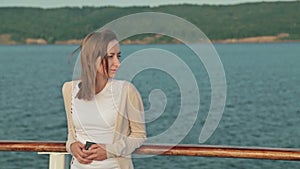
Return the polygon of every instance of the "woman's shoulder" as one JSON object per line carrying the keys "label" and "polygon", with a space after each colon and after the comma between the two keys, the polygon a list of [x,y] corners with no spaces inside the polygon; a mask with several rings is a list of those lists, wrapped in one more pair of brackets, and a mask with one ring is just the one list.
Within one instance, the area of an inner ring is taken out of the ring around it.
{"label": "woman's shoulder", "polygon": [[124,80],[115,79],[111,79],[112,83],[116,85],[123,85],[121,86],[128,85],[132,85],[131,82]]}
{"label": "woman's shoulder", "polygon": [[79,80],[71,80],[73,81],[68,81],[64,82],[63,87],[68,86],[72,86],[77,84],[81,81]]}
{"label": "woman's shoulder", "polygon": [[123,90],[132,91],[137,91],[136,87],[129,81],[124,80],[120,80],[114,79],[113,80],[112,79],[113,83],[119,85],[119,88],[120,86]]}
{"label": "woman's shoulder", "polygon": [[62,90],[66,90],[68,88],[72,88],[72,89],[81,82],[79,81],[81,80],[74,80],[70,81],[64,82],[62,89]]}
{"label": "woman's shoulder", "polygon": [[117,83],[130,86],[135,86],[129,81],[125,80],[113,79],[113,81],[115,81]]}

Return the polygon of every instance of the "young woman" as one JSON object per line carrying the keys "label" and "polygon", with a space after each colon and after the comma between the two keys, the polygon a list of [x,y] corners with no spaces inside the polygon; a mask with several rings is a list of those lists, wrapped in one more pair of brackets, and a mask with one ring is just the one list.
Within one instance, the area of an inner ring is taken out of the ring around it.
{"label": "young woman", "polygon": [[[66,143],[66,150],[73,155],[71,165],[71,169],[88,169],[93,168],[97,169],[134,168],[130,156],[134,150],[142,145],[146,138],[144,119],[144,109],[140,94],[137,90],[130,82],[113,79],[120,65],[120,47],[115,33],[109,30],[95,31],[86,36],[82,43],[80,56],[81,58],[81,77],[79,81],[66,82],[63,87],[63,92],[68,124],[68,139]],[[87,141],[95,143],[88,148]]]}

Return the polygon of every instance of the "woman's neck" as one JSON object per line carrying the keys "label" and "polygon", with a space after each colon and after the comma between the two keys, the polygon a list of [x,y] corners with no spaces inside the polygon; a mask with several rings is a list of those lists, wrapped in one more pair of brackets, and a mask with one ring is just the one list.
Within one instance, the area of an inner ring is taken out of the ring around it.
{"label": "woman's neck", "polygon": [[106,85],[106,84],[108,80],[108,78],[98,78],[96,79],[95,88],[95,94],[97,94],[103,90]]}

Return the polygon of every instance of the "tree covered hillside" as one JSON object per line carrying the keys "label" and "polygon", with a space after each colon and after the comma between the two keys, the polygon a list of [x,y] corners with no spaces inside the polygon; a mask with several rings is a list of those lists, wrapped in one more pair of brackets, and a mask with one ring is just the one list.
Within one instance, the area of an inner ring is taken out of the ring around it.
{"label": "tree covered hillside", "polygon": [[162,12],[172,14],[183,18],[198,26],[210,39],[219,40],[217,39],[239,38],[270,35],[276,35],[282,33],[289,33],[289,39],[300,39],[300,1],[294,2],[272,2],[250,3],[235,5],[189,5],[185,4],[181,5],[170,5],[155,7],[126,7],[122,8],[116,7],[101,7],[63,8],[49,9],[10,7],[0,8],[0,35],[9,34],[13,40],[22,43],[27,38],[40,38],[44,39],[49,43],[54,43],[59,40],[78,39],[82,39],[86,34],[99,28],[105,24],[113,20],[126,15],[139,12]]}

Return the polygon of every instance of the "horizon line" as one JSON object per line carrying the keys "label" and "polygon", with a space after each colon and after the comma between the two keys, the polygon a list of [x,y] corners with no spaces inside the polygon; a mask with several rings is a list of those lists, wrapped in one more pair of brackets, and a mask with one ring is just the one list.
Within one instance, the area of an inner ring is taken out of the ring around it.
{"label": "horizon line", "polygon": [[86,5],[78,6],[80,5],[68,6],[69,5],[63,6],[52,6],[46,7],[35,5],[31,6],[23,5],[15,5],[1,6],[0,4],[0,8],[33,8],[48,9],[67,8],[84,8],[88,7],[93,8],[99,8],[112,7],[119,8],[138,7],[145,7],[154,8],[164,6],[168,6],[185,5],[204,6],[231,6],[247,4],[251,4],[268,3],[285,3],[296,2],[300,2],[300,0],[281,1],[280,0],[276,1],[265,1],[261,0],[263,1],[252,2],[248,2],[232,3],[223,4],[217,3],[219,4],[209,3],[198,4],[196,3],[186,3],[168,4],[150,5],[131,5],[127,6],[109,5],[98,6],[92,5]]}

